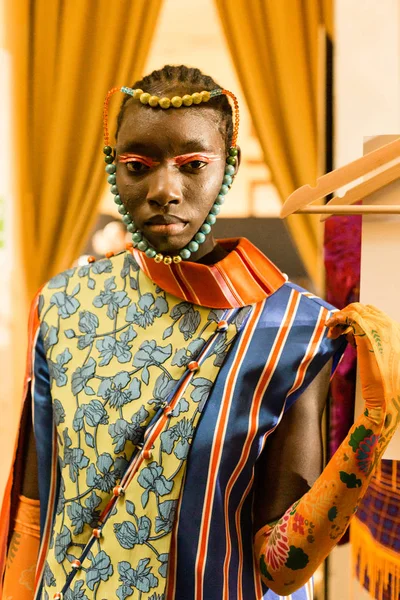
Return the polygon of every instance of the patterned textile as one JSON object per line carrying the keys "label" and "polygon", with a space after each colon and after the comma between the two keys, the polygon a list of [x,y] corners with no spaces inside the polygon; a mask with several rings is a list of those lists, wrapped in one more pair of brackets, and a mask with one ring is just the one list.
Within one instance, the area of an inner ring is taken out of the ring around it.
{"label": "patterned textile", "polygon": [[[113,597],[158,600],[277,599],[261,582],[254,558],[252,517],[254,468],[268,437],[287,410],[331,357],[340,358],[344,343],[327,339],[325,323],[333,307],[285,280],[280,271],[246,240],[223,242],[230,251],[226,258],[211,267],[189,263],[163,268],[134,250],[54,277],[41,291],[32,320],[31,365],[28,370],[27,401],[31,393],[34,406],[34,425],[39,464],[42,540],[37,573],[36,600],[45,600],[62,591],[66,600]],[[18,487],[18,461],[8,484],[2,515],[1,551],[4,555],[13,495]],[[292,595],[293,600],[311,599],[310,583]],[[124,487],[124,495],[119,496],[118,486]]]}
{"label": "patterned textile", "polygon": [[382,460],[379,468],[362,502],[351,527],[351,539],[353,558],[356,574],[361,583],[376,600],[399,600],[400,596],[400,465],[399,461]]}
{"label": "patterned textile", "polygon": [[[351,303],[359,301],[362,217],[355,215],[346,216],[332,216],[325,222],[324,259],[326,274],[326,300],[340,309]],[[354,414],[356,374],[356,352],[350,344],[346,349],[331,386],[329,452],[331,457],[342,442],[353,422]]]}

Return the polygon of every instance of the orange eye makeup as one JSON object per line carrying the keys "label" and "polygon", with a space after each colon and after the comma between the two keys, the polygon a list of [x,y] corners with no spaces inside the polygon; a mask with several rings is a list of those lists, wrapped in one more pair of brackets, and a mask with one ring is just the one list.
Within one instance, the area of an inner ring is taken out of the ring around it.
{"label": "orange eye makeup", "polygon": [[[181,167],[194,161],[200,161],[208,164],[208,163],[221,160],[221,157],[217,155],[209,153],[197,153],[192,153],[181,155],[168,159],[165,162],[170,165]],[[138,162],[150,168],[159,165],[161,161],[156,161],[150,157],[128,153],[118,155],[117,159],[119,163],[123,163]]]}
{"label": "orange eye makeup", "polygon": [[127,154],[118,155],[117,161],[121,163],[138,162],[148,167],[158,166],[160,163],[159,161],[156,161],[149,157],[135,154],[125,153]]}
{"label": "orange eye makeup", "polygon": [[214,154],[204,153],[189,153],[191,154],[180,155],[169,160],[180,167],[185,165],[194,161],[199,161],[207,163],[214,162],[220,160],[220,156]]}

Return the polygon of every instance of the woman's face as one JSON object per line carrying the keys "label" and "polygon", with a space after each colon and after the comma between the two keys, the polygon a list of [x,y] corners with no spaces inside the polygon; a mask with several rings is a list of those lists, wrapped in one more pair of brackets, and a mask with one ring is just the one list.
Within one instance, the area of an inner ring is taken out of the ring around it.
{"label": "woman's face", "polygon": [[[218,113],[210,108],[154,109],[131,102],[126,108],[118,135],[116,148],[117,158],[117,185],[122,200],[136,226],[158,252],[175,254],[189,243],[202,225],[219,192],[224,176],[226,149],[225,139],[218,126]],[[193,258],[197,259],[211,251],[215,243],[210,233]]]}

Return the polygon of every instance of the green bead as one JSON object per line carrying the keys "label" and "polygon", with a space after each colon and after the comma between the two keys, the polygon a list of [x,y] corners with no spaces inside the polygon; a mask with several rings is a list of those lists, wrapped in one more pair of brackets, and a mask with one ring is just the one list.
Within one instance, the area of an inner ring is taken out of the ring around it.
{"label": "green bead", "polygon": [[138,243],[142,240],[143,237],[141,233],[139,232],[134,232],[132,236],[132,241],[137,244]]}
{"label": "green bead", "polygon": [[138,246],[138,249],[144,252],[146,251],[148,247],[148,243],[144,240],[143,240],[139,242],[137,248]]}
{"label": "green bead", "polygon": [[209,214],[206,219],[206,223],[210,224],[211,225],[215,224],[216,220],[216,216],[212,214]]}
{"label": "green bead", "polygon": [[119,205],[118,208],[118,212],[122,215],[126,215],[127,213],[127,212],[124,205]]}
{"label": "green bead", "polygon": [[116,166],[113,164],[109,164],[105,167],[105,171],[109,174],[114,174],[116,171]]}
{"label": "green bead", "polygon": [[131,218],[129,214],[126,214],[122,217],[122,221],[127,225],[128,225],[133,222],[132,221]]}
{"label": "green bead", "polygon": [[225,196],[220,194],[219,194],[216,199],[215,204],[220,205],[224,203],[225,201]]}
{"label": "green bead", "polygon": [[229,155],[233,157],[236,157],[238,154],[238,149],[234,147],[233,147],[229,149]]}
{"label": "green bead", "polygon": [[225,175],[223,180],[224,184],[225,184],[229,186],[232,184],[233,180],[231,176],[229,175]]}
{"label": "green bead", "polygon": [[112,147],[108,145],[103,147],[103,153],[106,155],[111,155],[112,153]]}
{"label": "green bead", "polygon": [[211,229],[210,225],[207,223],[203,223],[202,227],[200,228],[200,232],[204,233],[206,235],[210,233]]}
{"label": "green bead", "polygon": [[117,186],[115,184],[111,186],[111,190],[110,190],[113,195],[117,195],[119,194]]}
{"label": "green bead", "polygon": [[127,226],[127,228],[128,232],[133,233],[135,230],[135,224],[132,222],[130,222]]}
{"label": "green bead", "polygon": [[195,235],[194,240],[199,244],[205,243],[204,242],[206,238],[206,237],[203,232],[199,232]]}
{"label": "green bead", "polygon": [[114,174],[112,174],[107,177],[107,180],[109,184],[114,185],[116,182],[116,175]]}
{"label": "green bead", "polygon": [[231,166],[235,167],[236,165],[236,158],[232,157],[228,157],[226,161],[229,166]]}
{"label": "green bead", "polygon": [[229,191],[229,187],[227,185],[223,184],[220,189],[220,190],[219,194],[226,195]]}
{"label": "green bead", "polygon": [[114,161],[114,157],[110,155],[107,155],[104,157],[104,161],[108,164],[112,164]]}
{"label": "green bead", "polygon": [[210,214],[214,215],[218,215],[220,212],[220,208],[219,206],[214,204],[210,211]]}
{"label": "green bead", "polygon": [[188,249],[193,253],[197,252],[197,251],[199,248],[199,244],[195,241],[191,241],[188,245]]}
{"label": "green bead", "polygon": [[191,254],[190,250],[189,250],[186,248],[184,248],[184,249],[180,251],[180,255],[182,258],[182,259],[186,260],[190,258]]}
{"label": "green bead", "polygon": [[156,256],[157,252],[152,248],[148,248],[145,252],[146,256],[150,258],[154,258]]}
{"label": "green bead", "polygon": [[123,203],[119,194],[118,194],[114,196],[114,202],[118,205],[122,205]]}
{"label": "green bead", "polygon": [[234,166],[233,166],[229,164],[225,167],[225,174],[231,176],[235,174],[235,170]]}

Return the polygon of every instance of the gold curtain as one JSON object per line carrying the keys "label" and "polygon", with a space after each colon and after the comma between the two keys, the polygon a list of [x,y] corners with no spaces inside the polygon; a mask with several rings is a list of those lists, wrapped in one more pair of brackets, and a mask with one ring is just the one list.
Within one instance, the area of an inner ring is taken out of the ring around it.
{"label": "gold curtain", "polygon": [[[40,285],[57,272],[69,267],[79,254],[96,217],[96,210],[105,187],[105,176],[102,155],[102,103],[108,89],[114,86],[131,84],[141,75],[155,27],[162,0],[18,0],[6,1],[5,15],[6,47],[12,57],[14,126],[14,156],[16,175],[16,189],[17,221],[21,242],[22,261],[28,298],[32,297]],[[114,98],[114,114],[121,99]]]}
{"label": "gold curtain", "polygon": [[[318,97],[320,93],[318,77],[318,52],[319,24],[324,23],[332,35],[332,0],[215,0],[235,67],[250,110],[254,126],[261,144],[266,162],[271,171],[273,179],[283,200],[300,185],[314,182],[317,176],[318,142]],[[317,285],[321,282],[319,257],[320,253],[319,227],[317,217],[306,215],[289,216],[288,225],[309,274]]]}

